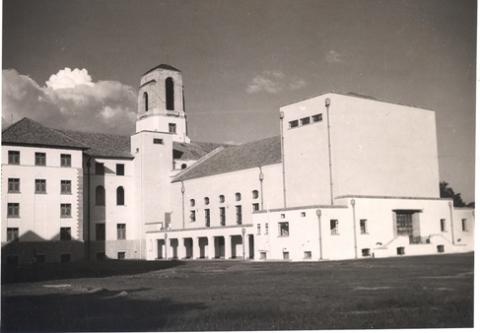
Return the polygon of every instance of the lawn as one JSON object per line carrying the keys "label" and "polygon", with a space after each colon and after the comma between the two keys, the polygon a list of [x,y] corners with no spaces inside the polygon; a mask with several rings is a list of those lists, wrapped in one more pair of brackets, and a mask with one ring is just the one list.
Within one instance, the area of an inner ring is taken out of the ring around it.
{"label": "lawn", "polygon": [[172,262],[107,261],[98,263],[54,264],[41,267],[4,271],[2,290],[2,329],[10,331],[133,331],[257,330],[376,328],[473,327],[473,254],[463,254],[348,261],[299,263],[281,262],[204,261]]}

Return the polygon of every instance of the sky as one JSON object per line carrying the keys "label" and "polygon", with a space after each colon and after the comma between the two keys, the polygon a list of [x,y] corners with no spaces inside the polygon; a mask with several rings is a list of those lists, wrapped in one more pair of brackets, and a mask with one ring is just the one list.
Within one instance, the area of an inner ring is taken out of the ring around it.
{"label": "sky", "polygon": [[5,0],[3,12],[3,91],[2,120],[6,123],[28,117],[54,127],[132,135],[136,116],[136,97],[141,74],[158,64],[166,63],[182,70],[190,138],[197,141],[241,143],[279,134],[279,107],[328,92],[353,92],[375,97],[379,100],[436,110],[440,172],[440,179],[446,181],[468,202],[474,199],[475,88],[476,58],[476,2],[471,0],[279,0],[229,1],[225,0],[181,1],[116,0],[102,1],[43,1]]}

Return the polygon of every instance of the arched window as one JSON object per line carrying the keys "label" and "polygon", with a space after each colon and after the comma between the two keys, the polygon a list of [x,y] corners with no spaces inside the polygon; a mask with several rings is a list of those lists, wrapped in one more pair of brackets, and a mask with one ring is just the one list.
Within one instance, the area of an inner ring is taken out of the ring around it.
{"label": "arched window", "polygon": [[238,191],[236,194],[235,192],[235,199],[236,201],[240,201],[241,199],[241,195]]}
{"label": "arched window", "polygon": [[174,110],[174,82],[172,78],[170,77],[168,77],[165,81],[165,85],[166,105],[166,109],[169,110]]}
{"label": "arched window", "polygon": [[144,111],[148,111],[149,109],[149,105],[148,96],[147,92],[144,92],[143,95],[143,99]]}
{"label": "arched window", "polygon": [[219,195],[219,201],[220,203],[224,203],[225,201],[225,196],[223,195]]}
{"label": "arched window", "polygon": [[95,204],[98,206],[105,206],[105,191],[104,187],[99,185],[99,186],[96,187],[95,194]]}
{"label": "arched window", "polygon": [[205,197],[204,200],[205,205],[208,205],[209,203],[209,197]]}
{"label": "arched window", "polygon": [[252,193],[252,197],[253,199],[257,199],[259,195],[259,194],[258,190],[253,190]]}
{"label": "arched window", "polygon": [[119,186],[116,191],[117,199],[117,205],[123,206],[125,203],[125,197],[124,188],[121,186]]}
{"label": "arched window", "polygon": [[195,200],[194,199],[190,199],[190,206],[193,207],[195,206]]}

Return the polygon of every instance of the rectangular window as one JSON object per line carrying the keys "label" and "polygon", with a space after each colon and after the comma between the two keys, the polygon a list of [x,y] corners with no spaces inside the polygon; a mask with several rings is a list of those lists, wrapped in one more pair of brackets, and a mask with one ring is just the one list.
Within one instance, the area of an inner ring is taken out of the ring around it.
{"label": "rectangular window", "polygon": [[61,218],[70,218],[71,216],[71,204],[70,204],[65,203],[61,204]]}
{"label": "rectangular window", "polygon": [[7,241],[17,241],[19,238],[19,228],[7,228]]}
{"label": "rectangular window", "polygon": [[104,165],[105,164],[96,162],[95,165],[95,174],[98,175],[103,175],[105,174],[105,170]]}
{"label": "rectangular window", "polygon": [[8,203],[7,208],[7,217],[12,218],[18,218],[19,216],[19,203]]}
{"label": "rectangular window", "polygon": [[196,221],[196,214],[195,210],[191,210],[190,213],[190,222],[192,223]]}
{"label": "rectangular window", "polygon": [[19,193],[20,191],[20,179],[18,178],[9,178],[8,181],[8,192],[11,193]]}
{"label": "rectangular window", "polygon": [[405,248],[403,247],[397,247],[397,255],[404,255],[405,253]]}
{"label": "rectangular window", "polygon": [[260,258],[261,260],[265,260],[267,259],[267,255],[266,251],[260,251]]}
{"label": "rectangular window", "polygon": [[61,194],[71,194],[71,181],[69,180],[61,180]]}
{"label": "rectangular window", "polygon": [[360,230],[361,234],[367,234],[367,220],[365,219],[360,219]]}
{"label": "rectangular window", "polygon": [[294,120],[289,122],[289,126],[290,128],[294,128],[298,127],[299,123],[298,120]]}
{"label": "rectangular window", "polygon": [[124,176],[125,174],[125,165],[123,164],[116,164],[116,175],[119,176]]}
{"label": "rectangular window", "polygon": [[117,259],[125,259],[126,257],[126,252],[122,251],[121,252],[117,252]]}
{"label": "rectangular window", "polygon": [[398,213],[396,214],[396,218],[397,234],[400,235],[406,235],[410,236],[413,235],[413,213],[409,213],[405,212],[407,213]]}
{"label": "rectangular window", "polygon": [[261,235],[261,224],[257,224],[257,235]]}
{"label": "rectangular window", "polygon": [[301,125],[304,126],[302,125],[306,125],[310,124],[310,117],[304,117],[306,118],[301,118]]}
{"label": "rectangular window", "polygon": [[446,230],[446,220],[444,219],[440,219],[440,230],[441,232],[445,232]]}
{"label": "rectangular window", "polygon": [[221,207],[219,208],[220,212],[220,225],[225,226],[226,222],[225,207]]}
{"label": "rectangular window", "polygon": [[204,210],[205,216],[205,225],[206,227],[210,227],[210,209],[206,209]]}
{"label": "rectangular window", "polygon": [[242,207],[241,205],[237,205],[236,207],[235,205],[236,213],[236,223],[239,225],[243,224],[242,223]]}
{"label": "rectangular window", "polygon": [[268,235],[269,233],[269,224],[267,223],[265,223],[265,235]]}
{"label": "rectangular window", "polygon": [[370,256],[370,250],[369,248],[365,248],[360,251],[362,251],[362,255],[363,257],[367,257]]}
{"label": "rectangular window", "polygon": [[16,165],[20,164],[20,152],[18,151],[8,151],[8,164],[12,164]]}
{"label": "rectangular window", "polygon": [[319,114],[313,115],[312,117],[312,121],[314,122],[318,122],[322,121],[322,115],[321,113]]}
{"label": "rectangular window", "polygon": [[174,123],[170,123],[168,124],[169,128],[169,133],[176,133],[176,124]]}
{"label": "rectangular window", "polygon": [[35,165],[38,166],[45,166],[46,164],[46,153],[36,152],[35,155]]}
{"label": "rectangular window", "polygon": [[304,259],[311,259],[312,257],[312,252],[310,251],[304,251]]}
{"label": "rectangular window", "polygon": [[289,260],[290,259],[289,256],[289,252],[288,251],[284,251],[283,254],[283,259],[285,260]]}
{"label": "rectangular window", "polygon": [[279,222],[279,236],[282,237],[288,237],[289,235],[289,223],[287,222]]}
{"label": "rectangular window", "polygon": [[331,219],[330,222],[330,227],[331,235],[337,235],[339,234],[338,227],[338,220],[334,219]]}
{"label": "rectangular window", "polygon": [[105,241],[105,223],[99,223],[95,224],[95,239],[98,241]]}
{"label": "rectangular window", "polygon": [[462,219],[461,221],[462,231],[465,232],[467,231],[467,219]]}
{"label": "rectangular window", "polygon": [[120,224],[117,224],[117,240],[125,240],[126,238],[126,224],[122,223],[118,223]]}
{"label": "rectangular window", "polygon": [[35,193],[40,194],[45,194],[46,192],[46,180],[44,179],[35,179]]}
{"label": "rectangular window", "polygon": [[153,140],[153,144],[163,144],[163,139],[159,138],[154,138]]}
{"label": "rectangular window", "polygon": [[252,206],[252,211],[254,212],[259,211],[259,203],[253,203]]}
{"label": "rectangular window", "polygon": [[61,227],[60,230],[60,240],[65,241],[71,240],[72,239],[71,234],[71,228],[69,227]]}
{"label": "rectangular window", "polygon": [[69,154],[61,154],[61,167],[71,167],[71,155]]}

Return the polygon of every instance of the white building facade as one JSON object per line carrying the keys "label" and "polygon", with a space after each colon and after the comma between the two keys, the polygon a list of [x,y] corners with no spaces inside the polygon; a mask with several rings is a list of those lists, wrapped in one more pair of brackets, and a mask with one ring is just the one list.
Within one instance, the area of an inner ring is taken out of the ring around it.
{"label": "white building facade", "polygon": [[435,115],[433,111],[392,104],[352,95],[326,94],[280,108],[280,136],[234,146],[191,141],[188,136],[181,71],[169,65],[160,65],[144,74],[140,83],[136,132],[131,137],[52,129],[25,118],[2,132],[2,258],[11,263],[22,263],[77,260],[85,257],[93,259],[182,259],[327,260],[464,252],[473,251],[474,209],[454,208],[452,200],[439,197],[439,173]]}

